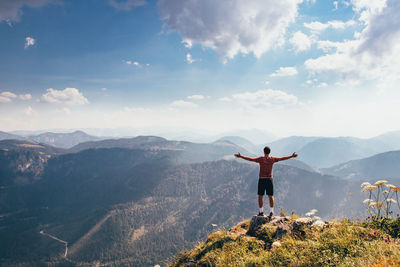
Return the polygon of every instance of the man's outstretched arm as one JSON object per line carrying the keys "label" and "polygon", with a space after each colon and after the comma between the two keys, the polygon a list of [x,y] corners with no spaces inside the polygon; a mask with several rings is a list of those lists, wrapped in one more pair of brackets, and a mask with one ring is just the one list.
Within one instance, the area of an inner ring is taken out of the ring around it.
{"label": "man's outstretched arm", "polygon": [[292,155],[284,157],[278,158],[281,160],[279,161],[286,160],[299,156],[298,155],[298,154],[294,152]]}
{"label": "man's outstretched arm", "polygon": [[257,158],[252,158],[244,156],[243,156],[239,153],[233,155],[236,156],[234,157],[241,158],[248,161],[257,162]]}

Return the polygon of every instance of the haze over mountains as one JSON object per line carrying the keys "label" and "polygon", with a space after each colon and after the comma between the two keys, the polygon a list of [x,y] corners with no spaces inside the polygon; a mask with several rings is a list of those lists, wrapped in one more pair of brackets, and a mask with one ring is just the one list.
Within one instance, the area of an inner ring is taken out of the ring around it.
{"label": "haze over mountains", "polygon": [[329,174],[348,179],[375,179],[378,177],[392,178],[400,179],[400,151],[391,151],[382,153],[366,158],[358,160],[354,160],[321,170],[324,173]]}
{"label": "haze over mountains", "polygon": [[[327,137],[291,136],[267,142],[261,140],[273,140],[277,138],[269,133],[257,130],[252,135],[249,129],[248,131],[238,131],[226,132],[237,135],[223,135],[205,138],[203,135],[203,140],[208,139],[207,143],[212,143],[216,144],[220,141],[227,141],[245,149],[251,155],[261,155],[263,147],[267,145],[271,147],[273,156],[285,156],[297,151],[301,156],[301,161],[306,164],[312,169],[327,168],[349,161],[363,158],[389,151],[400,150],[400,131],[390,132],[371,138],[366,139],[351,137]],[[47,132],[34,135],[30,135],[28,131],[23,137],[12,133],[0,132],[0,140],[9,139],[30,140],[49,145],[67,149],[77,146],[71,151],[77,151],[92,143],[86,142],[105,140],[115,140],[119,138],[100,137],[89,135],[82,131],[77,131],[70,133],[55,133]],[[193,142],[171,141],[169,142],[180,142],[182,146],[194,143]],[[121,144],[116,147],[124,147],[123,141],[119,141]],[[112,141],[106,141],[113,147]],[[169,135],[175,135],[170,132]],[[189,139],[197,139],[195,138],[186,138]]]}
{"label": "haze over mountains", "polygon": [[[158,136],[140,136],[133,138],[111,139],[95,141],[86,141],[68,149],[56,147],[30,140],[0,140],[0,234],[2,238],[0,250],[0,265],[24,264],[29,265],[38,265],[43,262],[58,263],[71,266],[96,262],[120,265],[158,265],[178,251],[191,246],[210,232],[213,224],[227,228],[257,212],[256,193],[258,166],[239,160],[233,160],[233,153],[239,152],[250,155],[260,155],[238,145],[235,141],[250,149],[253,143],[243,138],[228,136],[211,143],[193,143],[185,141],[172,141]],[[318,215],[323,217],[362,216],[363,212],[362,201],[364,197],[359,191],[360,182],[366,180],[386,179],[395,185],[400,183],[400,177],[395,175],[400,165],[400,151],[387,152],[360,160],[355,160],[327,169],[320,169],[325,175],[315,171],[305,163],[324,162],[325,156],[334,162],[333,154],[348,153],[357,147],[369,147],[365,144],[384,144],[388,147],[397,147],[395,133],[372,139],[300,137],[291,137],[271,143],[273,154],[279,156],[299,152],[299,160],[290,160],[277,164],[274,170],[277,206],[301,214],[315,208],[319,210]],[[65,244],[43,235],[44,232],[68,243],[68,253],[65,259]],[[58,139],[66,143],[76,139],[79,135],[65,135]],[[360,155],[369,151],[359,149],[351,155]],[[352,144],[346,153],[346,146],[334,146],[341,143]],[[321,159],[312,159],[311,152]]]}

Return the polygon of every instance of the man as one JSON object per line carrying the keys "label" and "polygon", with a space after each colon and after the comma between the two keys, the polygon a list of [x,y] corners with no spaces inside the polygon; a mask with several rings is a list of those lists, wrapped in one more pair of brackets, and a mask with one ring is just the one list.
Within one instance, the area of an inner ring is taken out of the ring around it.
{"label": "man", "polygon": [[264,157],[251,158],[249,157],[243,156],[239,153],[235,154],[235,157],[244,159],[245,160],[259,163],[260,167],[259,173],[258,190],[258,194],[259,212],[258,216],[264,216],[263,207],[263,196],[265,193],[269,196],[270,212],[269,217],[272,217],[274,213],[274,208],[273,185],[273,164],[276,162],[293,158],[298,156],[295,152],[291,156],[281,157],[272,157],[269,155],[271,150],[267,145],[264,149]]}

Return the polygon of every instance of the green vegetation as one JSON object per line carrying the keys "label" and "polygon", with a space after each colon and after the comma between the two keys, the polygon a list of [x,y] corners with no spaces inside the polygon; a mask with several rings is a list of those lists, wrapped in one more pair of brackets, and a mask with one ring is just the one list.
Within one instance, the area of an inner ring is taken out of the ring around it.
{"label": "green vegetation", "polygon": [[[193,265],[202,266],[396,266],[400,265],[400,239],[392,237],[378,227],[365,222],[354,222],[347,219],[328,222],[325,227],[314,227],[304,224],[300,230],[293,230],[280,239],[276,238],[276,226],[272,223],[262,224],[261,230],[254,237],[248,235],[249,221],[242,222],[228,231],[220,231],[212,233],[204,243],[199,243],[195,248],[179,253],[169,265],[174,266],[182,266],[191,261]],[[284,224],[293,225],[294,217]],[[398,228],[395,237],[399,235]]]}

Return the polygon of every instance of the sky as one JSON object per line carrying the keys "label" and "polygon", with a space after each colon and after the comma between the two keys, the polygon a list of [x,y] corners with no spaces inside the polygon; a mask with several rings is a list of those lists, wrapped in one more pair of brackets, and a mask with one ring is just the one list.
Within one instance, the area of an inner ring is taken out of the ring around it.
{"label": "sky", "polygon": [[385,132],[399,130],[400,107],[400,1],[396,0],[250,0],[49,0],[0,0],[0,131],[55,129],[122,128],[155,130],[184,131],[215,133],[236,130],[260,129],[278,136],[302,135],[371,137]]}

